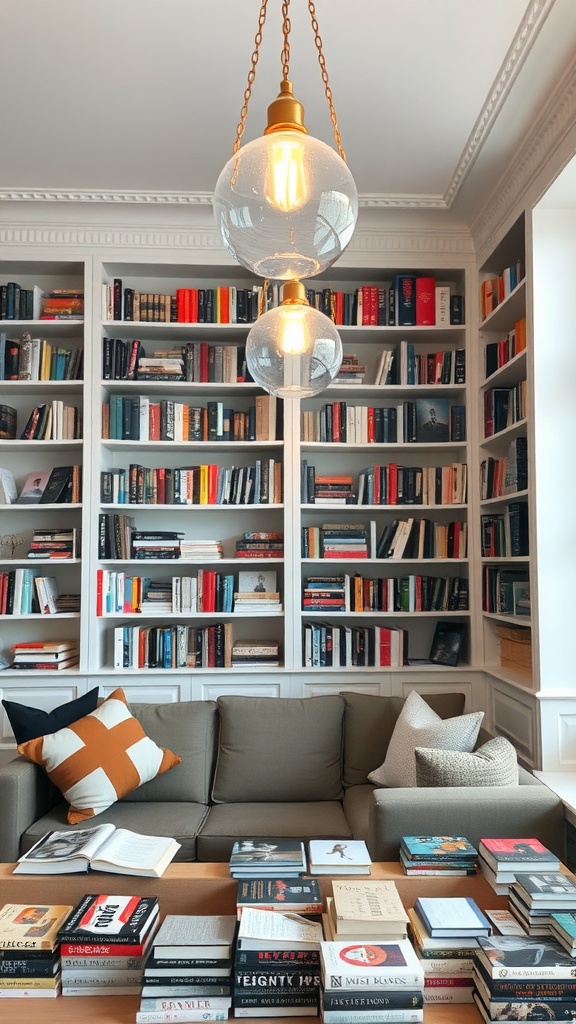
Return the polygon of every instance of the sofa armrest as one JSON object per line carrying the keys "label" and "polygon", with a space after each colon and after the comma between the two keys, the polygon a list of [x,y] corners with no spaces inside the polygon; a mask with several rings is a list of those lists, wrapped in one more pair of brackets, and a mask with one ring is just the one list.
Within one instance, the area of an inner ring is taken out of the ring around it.
{"label": "sofa armrest", "polygon": [[398,861],[400,838],[404,835],[462,835],[476,847],[479,839],[485,837],[537,838],[565,862],[566,848],[564,805],[557,795],[541,784],[533,785],[531,776],[529,784],[498,787],[471,787],[375,789],[370,815],[369,844],[372,859],[379,861]]}
{"label": "sofa armrest", "polygon": [[15,862],[20,854],[20,839],[25,830],[39,818],[46,814],[58,799],[58,792],[40,767],[21,757],[17,757],[0,767],[0,800],[1,816],[0,839],[0,862],[9,863]]}

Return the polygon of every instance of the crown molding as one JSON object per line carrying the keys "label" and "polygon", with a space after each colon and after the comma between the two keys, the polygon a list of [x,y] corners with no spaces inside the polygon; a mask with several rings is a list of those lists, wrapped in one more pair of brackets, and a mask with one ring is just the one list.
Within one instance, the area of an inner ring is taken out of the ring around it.
{"label": "crown molding", "polygon": [[[39,187],[32,189],[4,188],[0,190],[0,202],[50,203],[105,204],[120,206],[125,204],[145,206],[179,206],[212,207],[213,192],[140,192],[46,189]],[[445,199],[439,195],[381,194],[376,193],[359,195],[359,207],[364,208],[401,209],[417,209],[445,210],[447,206]]]}
{"label": "crown molding", "polygon": [[576,124],[576,58],[563,77],[534,125],[533,131],[516,153],[504,175],[500,179],[493,191],[494,199],[484,209],[470,230],[478,252],[496,234],[514,206],[520,201],[547,162]]}
{"label": "crown molding", "polygon": [[[158,225],[152,228],[124,225],[63,225],[46,222],[29,226],[4,224],[0,226],[0,246],[34,249],[61,247],[68,250],[92,252],[96,249],[109,251],[119,249],[148,251],[152,248],[169,252],[183,251],[201,255],[205,261],[233,264],[233,260],[225,249],[215,228],[180,229],[174,226]],[[365,258],[371,254],[380,258],[387,254],[453,255],[474,254],[473,242],[467,229],[442,226],[424,229],[418,226],[391,229],[385,226],[363,225],[357,228],[349,245],[339,261],[340,265],[353,265],[355,256]]]}
{"label": "crown molding", "polygon": [[470,172],[494,125],[500,110],[536,40],[543,25],[556,0],[533,0],[528,6],[517,33],[496,76],[483,107],[474,125],[466,143],[444,198],[447,208],[450,208]]}

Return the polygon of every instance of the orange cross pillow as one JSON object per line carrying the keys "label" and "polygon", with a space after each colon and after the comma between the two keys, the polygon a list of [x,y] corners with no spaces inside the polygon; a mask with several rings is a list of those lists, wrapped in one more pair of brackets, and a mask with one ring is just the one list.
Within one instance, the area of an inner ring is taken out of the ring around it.
{"label": "orange cross pillow", "polygon": [[42,766],[70,804],[67,817],[71,825],[99,814],[128,793],[178,764],[182,759],[168,749],[160,747],[146,735],[140,724],[129,711],[124,691],[119,687],[91,713],[59,731],[19,744],[17,751],[29,760]]}

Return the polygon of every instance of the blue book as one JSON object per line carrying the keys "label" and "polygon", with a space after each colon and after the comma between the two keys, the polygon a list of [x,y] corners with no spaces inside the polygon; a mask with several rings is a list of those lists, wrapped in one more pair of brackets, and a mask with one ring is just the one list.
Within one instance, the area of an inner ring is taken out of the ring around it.
{"label": "blue book", "polygon": [[403,836],[400,843],[400,847],[408,858],[421,860],[425,859],[432,861],[442,859],[447,859],[451,860],[462,859],[466,861],[476,859],[478,853],[476,849],[464,836]]}

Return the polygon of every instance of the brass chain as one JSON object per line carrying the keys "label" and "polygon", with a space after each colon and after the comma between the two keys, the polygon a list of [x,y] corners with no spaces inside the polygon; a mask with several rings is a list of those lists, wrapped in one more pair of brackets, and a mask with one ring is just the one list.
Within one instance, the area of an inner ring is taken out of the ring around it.
{"label": "brass chain", "polygon": [[[258,28],[254,39],[255,46],[251,59],[251,67],[248,75],[243,104],[240,114],[240,120],[237,126],[235,143],[233,149],[233,155],[237,155],[244,131],[253,84],[255,80],[260,48],[262,41],[262,32],[266,18],[268,0],[262,0],[258,22]],[[346,156],[342,146],[341,136],[335,109],[324,56],[315,7],[313,0],[308,0],[308,4],[322,78],[325,88],[325,94],[328,102],[335,141],[340,156],[346,163]],[[291,22],[289,16],[289,10],[290,0],[283,0],[282,4],[283,24],[283,45],[281,56],[283,80],[287,80],[289,75],[290,51],[289,35],[291,30]]]}
{"label": "brass chain", "polygon": [[282,74],[284,82],[289,79],[290,49],[289,36],[291,29],[291,22],[289,16],[289,12],[290,0],[283,0],[282,6],[283,24],[282,28],[283,34],[283,48],[281,52]]}
{"label": "brass chain", "polygon": [[313,31],[314,31],[316,48],[318,52],[318,60],[320,65],[322,77],[325,87],[325,94],[329,105],[331,122],[333,126],[335,142],[340,156],[346,163],[346,157],[342,145],[341,137],[336,113],[333,102],[332,91],[330,87],[327,70],[322,48],[322,41],[320,36],[318,23],[316,18],[315,5],[313,0],[308,0],[308,8],[310,13]]}
{"label": "brass chain", "polygon": [[233,149],[233,156],[237,153],[240,146],[242,137],[245,129],[245,125],[252,88],[256,74],[256,67],[259,57],[259,52],[262,41],[262,32],[266,18],[268,0],[262,0],[259,16],[258,27],[255,37],[255,47],[251,59],[251,67],[248,74],[247,85],[244,94],[244,102],[240,114],[240,120],[237,126],[236,134],[236,138]]}

